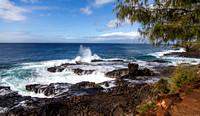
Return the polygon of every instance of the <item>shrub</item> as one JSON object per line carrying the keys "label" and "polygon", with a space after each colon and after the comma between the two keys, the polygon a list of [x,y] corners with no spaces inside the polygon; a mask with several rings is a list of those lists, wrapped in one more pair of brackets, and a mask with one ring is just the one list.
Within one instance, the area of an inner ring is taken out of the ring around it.
{"label": "shrub", "polygon": [[155,91],[160,93],[165,94],[169,93],[170,90],[168,88],[168,80],[164,79],[165,78],[160,78],[156,84],[156,88]]}
{"label": "shrub", "polygon": [[157,103],[156,101],[151,101],[151,103],[147,104],[148,103],[143,104],[138,107],[138,112],[141,114],[146,111],[150,109],[151,108],[155,107]]}
{"label": "shrub", "polygon": [[198,66],[184,66],[183,64],[179,64],[181,65],[178,65],[172,74],[170,79],[171,83],[171,85],[170,92],[173,93],[174,93],[175,90],[179,89],[182,85],[183,83],[192,82],[190,81],[195,81],[197,77],[198,76],[197,71]]}

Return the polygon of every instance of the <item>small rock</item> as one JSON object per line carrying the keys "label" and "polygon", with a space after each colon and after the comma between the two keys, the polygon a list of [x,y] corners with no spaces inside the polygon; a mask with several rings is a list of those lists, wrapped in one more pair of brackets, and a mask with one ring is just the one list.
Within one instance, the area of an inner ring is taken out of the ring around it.
{"label": "small rock", "polygon": [[75,69],[72,69],[71,71],[78,75],[82,75],[86,74],[87,75],[91,74],[96,70],[83,70],[79,68]]}

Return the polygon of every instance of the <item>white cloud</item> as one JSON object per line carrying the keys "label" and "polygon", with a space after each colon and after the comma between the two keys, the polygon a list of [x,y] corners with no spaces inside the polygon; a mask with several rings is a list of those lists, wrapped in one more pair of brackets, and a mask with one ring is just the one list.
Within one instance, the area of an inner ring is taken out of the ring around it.
{"label": "white cloud", "polygon": [[88,15],[92,14],[92,11],[91,11],[89,6],[87,6],[84,8],[79,9],[85,14]]}
{"label": "white cloud", "polygon": [[128,43],[133,42],[137,43],[141,43],[143,42],[138,40],[138,39],[140,35],[138,32],[115,32],[111,33],[106,33],[93,38],[94,40],[94,41],[98,42],[117,43]]}
{"label": "white cloud", "polygon": [[38,0],[21,0],[21,2],[22,2],[29,3],[27,2],[33,3],[33,4],[38,2]]}
{"label": "white cloud", "polygon": [[113,2],[115,0],[95,0],[94,5],[95,6],[100,6]]}
{"label": "white cloud", "polygon": [[138,37],[139,35],[139,33],[137,32],[126,32],[128,33],[122,32],[115,32],[111,33],[108,33],[100,35],[100,37],[107,37],[118,36],[131,37]]}
{"label": "white cloud", "polygon": [[70,36],[62,37],[48,36],[34,35],[27,32],[19,31],[15,31],[13,32],[0,32],[0,43],[38,43],[48,43],[46,42],[55,43],[134,43],[143,43],[143,42],[138,40],[139,34],[138,32],[130,32],[124,33],[126,32],[120,32],[106,33],[98,36],[88,37],[76,37]]}
{"label": "white cloud", "polygon": [[130,24],[130,21],[127,19],[124,20],[126,21],[122,21],[118,19],[115,19],[110,21],[106,24],[107,29],[108,28],[115,28],[119,26],[123,26],[127,24]]}
{"label": "white cloud", "polygon": [[87,6],[84,8],[79,9],[85,14],[88,15],[92,14],[92,11],[90,9],[91,7],[96,8],[98,8],[106,4],[113,2],[115,0],[94,0],[96,1],[89,3],[91,4]]}
{"label": "white cloud", "polygon": [[106,24],[107,29],[108,28],[115,28],[119,25],[123,25],[121,21],[119,19],[115,19],[110,21]]}
{"label": "white cloud", "polygon": [[26,20],[26,16],[24,16],[24,12],[25,13],[30,11],[26,9],[21,7],[15,6],[15,5],[14,3],[9,1],[10,0],[0,0],[0,18],[5,20],[6,21],[22,21]]}

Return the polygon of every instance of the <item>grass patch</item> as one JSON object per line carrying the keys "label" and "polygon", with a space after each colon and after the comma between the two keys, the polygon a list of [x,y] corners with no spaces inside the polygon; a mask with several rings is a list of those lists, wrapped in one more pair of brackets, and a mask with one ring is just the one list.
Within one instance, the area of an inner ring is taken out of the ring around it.
{"label": "grass patch", "polygon": [[183,83],[192,82],[190,81],[195,81],[198,76],[197,72],[199,65],[195,66],[184,66],[184,64],[179,64],[181,65],[178,65],[172,74],[170,79],[169,79],[171,83],[170,84],[170,92],[173,93],[182,86]]}
{"label": "grass patch", "polygon": [[160,93],[164,94],[168,94],[169,92],[170,91],[168,85],[169,87],[168,80],[164,79],[165,78],[160,78],[156,84],[155,89],[154,91]]}
{"label": "grass patch", "polygon": [[150,109],[151,108],[155,107],[157,103],[156,101],[151,101],[151,103],[147,104],[148,103],[143,104],[138,107],[138,112],[141,114],[146,111]]}

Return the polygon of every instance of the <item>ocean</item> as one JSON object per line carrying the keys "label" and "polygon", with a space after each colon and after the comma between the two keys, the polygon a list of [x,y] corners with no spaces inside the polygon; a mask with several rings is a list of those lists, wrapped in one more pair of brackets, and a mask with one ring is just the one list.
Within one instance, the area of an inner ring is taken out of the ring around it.
{"label": "ocean", "polygon": [[74,63],[77,61],[85,62],[89,63],[93,60],[122,60],[130,62],[138,63],[142,67],[146,67],[151,68],[155,65],[162,65],[158,63],[149,63],[149,61],[160,60],[170,61],[171,62],[163,65],[178,65],[176,63],[196,61],[192,63],[200,63],[200,59],[185,58],[169,57],[164,57],[163,54],[173,52],[183,52],[185,49],[173,50],[171,47],[162,45],[153,49],[149,44],[144,45],[142,44],[93,44],[65,43],[0,43],[0,86],[10,86],[12,90],[19,92],[19,94],[27,96],[40,97],[46,97],[42,94],[35,94],[31,92],[26,91],[25,86],[29,84],[47,84],[61,82],[65,82],[74,84],[80,82],[84,81],[88,81],[98,83],[105,81],[114,80],[110,78],[104,76],[105,73],[116,69],[127,68],[127,63],[120,63],[112,62],[105,64],[97,64],[93,63],[89,66],[77,67],[84,69],[95,69],[95,72],[90,75],[77,75],[73,74],[70,70],[56,73],[52,73],[47,71],[47,67],[57,66],[63,63]]}

